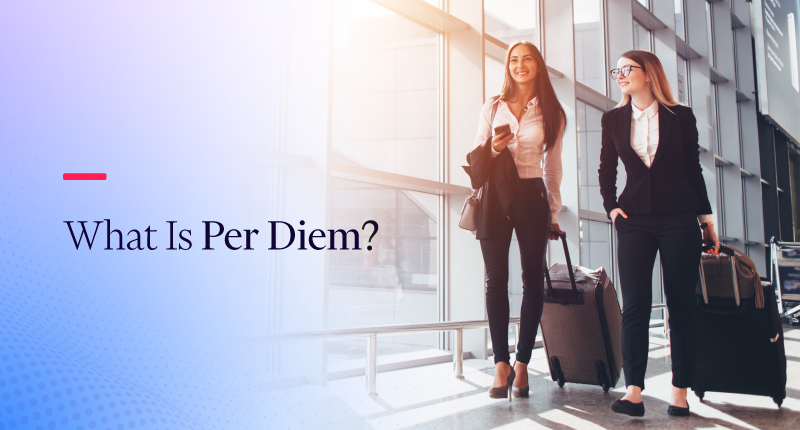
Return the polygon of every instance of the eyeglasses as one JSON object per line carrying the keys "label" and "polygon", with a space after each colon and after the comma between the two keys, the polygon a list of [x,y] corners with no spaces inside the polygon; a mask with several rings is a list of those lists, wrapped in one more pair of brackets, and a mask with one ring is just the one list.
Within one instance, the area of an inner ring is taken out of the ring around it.
{"label": "eyeglasses", "polygon": [[639,66],[627,65],[620,68],[610,70],[610,73],[613,80],[617,79],[618,75],[621,75],[622,77],[626,77],[630,75],[632,68],[638,68],[644,70],[644,68]]}

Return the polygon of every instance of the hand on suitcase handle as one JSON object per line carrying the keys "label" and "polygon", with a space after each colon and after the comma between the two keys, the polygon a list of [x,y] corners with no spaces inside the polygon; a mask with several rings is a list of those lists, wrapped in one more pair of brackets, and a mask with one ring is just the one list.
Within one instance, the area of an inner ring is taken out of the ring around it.
{"label": "hand on suitcase handle", "polygon": [[560,228],[558,223],[554,221],[551,225],[551,226],[549,234],[549,239],[552,240],[558,240],[564,232]]}
{"label": "hand on suitcase handle", "polygon": [[711,243],[715,244],[715,250],[712,254],[719,254],[719,249],[722,245],[716,232],[714,228],[713,224],[711,224],[702,229],[702,238],[704,242]]}
{"label": "hand on suitcase handle", "polygon": [[[728,256],[735,257],[735,250],[725,245],[720,244],[719,252],[727,254]],[[713,254],[713,253],[707,252],[715,248],[715,244],[705,241],[701,246],[702,252]]]}

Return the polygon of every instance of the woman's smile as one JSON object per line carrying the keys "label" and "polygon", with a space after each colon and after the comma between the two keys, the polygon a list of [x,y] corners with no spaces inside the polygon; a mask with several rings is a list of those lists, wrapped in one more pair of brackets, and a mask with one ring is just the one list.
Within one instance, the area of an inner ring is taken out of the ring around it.
{"label": "woman's smile", "polygon": [[630,96],[644,92],[650,92],[648,79],[641,66],[641,65],[632,60],[621,56],[617,63],[618,70],[624,67],[631,67],[626,77],[619,73],[617,76],[616,81],[620,88],[623,94]]}
{"label": "woman's smile", "polygon": [[508,71],[510,72],[511,78],[519,84],[527,84],[533,81],[536,75],[537,67],[532,54],[528,48],[524,45],[518,45],[512,49],[509,58]]}

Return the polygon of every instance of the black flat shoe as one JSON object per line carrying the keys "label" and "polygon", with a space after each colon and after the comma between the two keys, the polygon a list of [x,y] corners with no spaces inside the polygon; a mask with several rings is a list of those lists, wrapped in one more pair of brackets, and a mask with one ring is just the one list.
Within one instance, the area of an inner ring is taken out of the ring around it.
{"label": "black flat shoe", "polygon": [[685,408],[672,405],[669,406],[667,411],[668,415],[673,416],[690,416],[690,411],[687,403],[687,407]]}
{"label": "black flat shoe", "polygon": [[643,402],[638,403],[634,403],[626,400],[615,400],[611,406],[612,411],[623,414],[636,417],[640,417],[644,416],[645,410]]}

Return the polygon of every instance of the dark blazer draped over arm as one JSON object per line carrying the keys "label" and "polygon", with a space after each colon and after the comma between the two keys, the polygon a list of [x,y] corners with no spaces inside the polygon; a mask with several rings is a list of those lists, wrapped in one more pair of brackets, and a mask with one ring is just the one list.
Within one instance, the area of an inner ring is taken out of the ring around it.
{"label": "dark blazer draped over arm", "polygon": [[[621,208],[626,214],[673,213],[695,211],[699,215],[712,213],[699,159],[698,134],[695,117],[690,107],[680,105],[667,107],[659,103],[658,117],[659,125],[659,141],[657,150],[649,169],[631,146],[631,124],[632,108],[629,104],[604,113],[601,120],[602,130],[599,175],[600,190],[607,215],[615,208]],[[623,161],[627,174],[626,185],[618,200],[616,187],[618,158]]]}
{"label": "dark blazer draped over arm", "polygon": [[[491,237],[500,217],[516,220],[526,219],[536,213],[535,202],[523,192],[520,179],[514,159],[507,147],[502,150],[495,158],[491,156],[492,137],[488,137],[483,143],[477,146],[467,154],[467,161],[469,165],[464,167],[471,180],[471,185],[474,190],[484,186],[481,201],[477,208],[476,215],[477,224],[476,239],[484,239]],[[544,197],[547,192],[543,182],[539,190]]]}

